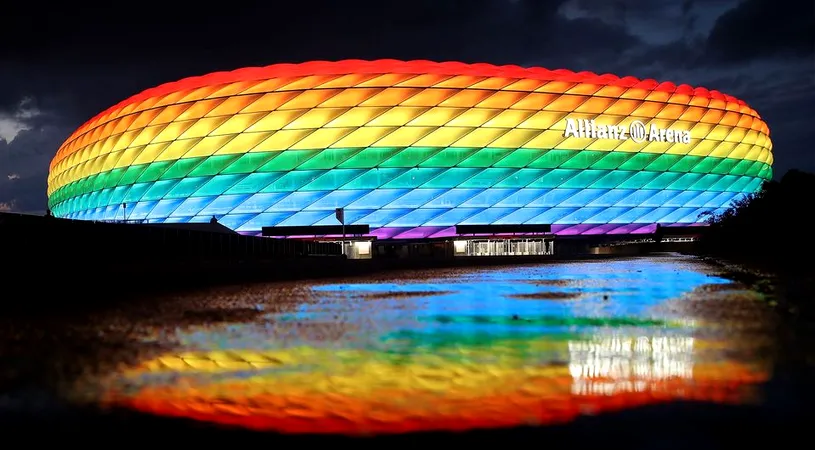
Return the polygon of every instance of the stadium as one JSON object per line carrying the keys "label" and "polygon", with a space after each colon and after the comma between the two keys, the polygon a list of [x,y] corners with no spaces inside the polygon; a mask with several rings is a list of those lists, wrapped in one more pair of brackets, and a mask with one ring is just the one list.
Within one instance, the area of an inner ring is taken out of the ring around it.
{"label": "stadium", "polygon": [[657,227],[683,227],[704,224],[704,214],[719,212],[772,178],[772,146],[767,125],[745,102],[717,91],[683,84],[571,71],[445,62],[380,60],[277,64],[210,74],[161,85],[131,97],[92,118],[68,137],[51,162],[48,184],[49,208],[55,216],[81,220],[162,223],[217,222],[246,235],[336,235],[340,217],[352,233],[380,240],[428,240],[483,233],[546,233],[553,236],[588,235],[639,235],[653,233]]}

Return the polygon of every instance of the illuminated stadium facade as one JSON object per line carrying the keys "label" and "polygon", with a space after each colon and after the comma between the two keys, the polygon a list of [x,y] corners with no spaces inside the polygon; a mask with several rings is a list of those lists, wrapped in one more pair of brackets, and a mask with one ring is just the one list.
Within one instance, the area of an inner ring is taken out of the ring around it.
{"label": "illuminated stadium facade", "polygon": [[51,163],[48,188],[49,206],[56,217],[90,220],[130,220],[165,223],[217,221],[241,233],[259,235],[263,227],[336,225],[335,208],[344,208],[345,224],[368,225],[376,238],[419,239],[455,236],[457,225],[549,225],[556,235],[652,233],[656,226],[699,225],[701,213],[722,211],[734,200],[755,191],[772,176],[772,147],[767,126],[756,112],[742,101],[713,90],[633,78],[513,66],[385,60],[284,64],[207,75],[158,86],[126,100],[85,123],[64,142]]}

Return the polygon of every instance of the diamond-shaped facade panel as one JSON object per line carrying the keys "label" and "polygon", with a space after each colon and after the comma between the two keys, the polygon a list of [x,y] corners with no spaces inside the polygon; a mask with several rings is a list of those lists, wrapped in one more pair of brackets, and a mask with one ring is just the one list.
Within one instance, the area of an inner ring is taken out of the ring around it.
{"label": "diamond-shaped facade panel", "polygon": [[772,175],[772,147],[766,123],[745,102],[716,91],[648,80],[514,66],[382,60],[283,64],[191,78],[150,89],[120,103],[82,125],[61,146],[51,164],[48,185],[49,205],[55,216],[91,220],[141,220],[149,222],[208,222],[212,217],[242,233],[259,234],[262,227],[337,224],[333,209],[343,207],[348,224],[367,224],[379,238],[448,236],[457,224],[550,224],[557,234],[637,233],[652,230],[655,225],[692,225],[702,221],[701,213],[722,211],[734,200],[759,189]]}

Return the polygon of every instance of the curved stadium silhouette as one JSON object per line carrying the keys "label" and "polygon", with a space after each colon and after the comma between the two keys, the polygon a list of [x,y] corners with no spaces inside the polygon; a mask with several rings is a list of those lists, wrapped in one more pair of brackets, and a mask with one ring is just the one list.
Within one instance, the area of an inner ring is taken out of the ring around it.
{"label": "curved stadium silhouette", "polygon": [[220,223],[245,234],[260,235],[262,227],[336,224],[335,208],[344,208],[346,224],[367,224],[379,239],[454,236],[456,225],[551,224],[555,234],[631,234],[652,232],[657,226],[704,224],[703,211],[721,212],[735,200],[756,191],[772,176],[772,146],[767,125],[745,102],[717,91],[665,82],[582,72],[447,62],[349,61],[273,65],[189,78],[144,91],[103,112],[80,127],[64,142],[51,163],[48,186],[49,206],[57,217],[93,220],[129,219],[151,222],[209,222],[214,215]]}

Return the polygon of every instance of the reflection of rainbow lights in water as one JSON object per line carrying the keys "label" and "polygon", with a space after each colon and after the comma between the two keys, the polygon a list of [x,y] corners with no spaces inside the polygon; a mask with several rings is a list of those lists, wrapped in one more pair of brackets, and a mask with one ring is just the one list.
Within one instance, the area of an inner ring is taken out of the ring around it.
{"label": "reflection of rainbow lights in water", "polygon": [[[432,353],[390,354],[358,350],[336,350],[305,347],[263,352],[228,351],[197,354],[168,355],[152,360],[124,375],[133,383],[141,378],[145,385],[131,395],[111,392],[111,403],[163,416],[179,416],[214,423],[293,433],[386,433],[431,430],[458,430],[567,422],[586,412],[596,413],[674,400],[743,402],[745,387],[764,380],[765,375],[732,362],[695,364],[693,358],[694,338],[641,336],[579,340],[567,339],[496,342],[482,348],[462,346]],[[553,358],[566,349],[569,362],[535,363],[535,355]],[[169,383],[158,382],[163,374],[172,377]]]}
{"label": "reflection of rainbow lights in water", "polygon": [[[174,416],[253,429],[293,433],[373,434],[439,430],[448,431],[564,423],[583,415],[680,400],[738,403],[754,401],[755,388],[769,376],[765,366],[733,359],[727,350],[752,343],[728,330],[722,335],[710,334],[705,317],[697,317],[682,299],[677,310],[662,319],[654,308],[706,284],[728,283],[672,261],[666,264],[645,260],[610,261],[599,264],[558,264],[529,269],[504,269],[456,273],[454,281],[432,277],[417,284],[393,282],[321,285],[308,288],[311,299],[264,322],[193,329],[175,334],[184,350],[165,354],[114,375],[103,403],[163,416]],[[572,300],[559,301],[516,300],[516,296],[544,292],[580,295]]]}

